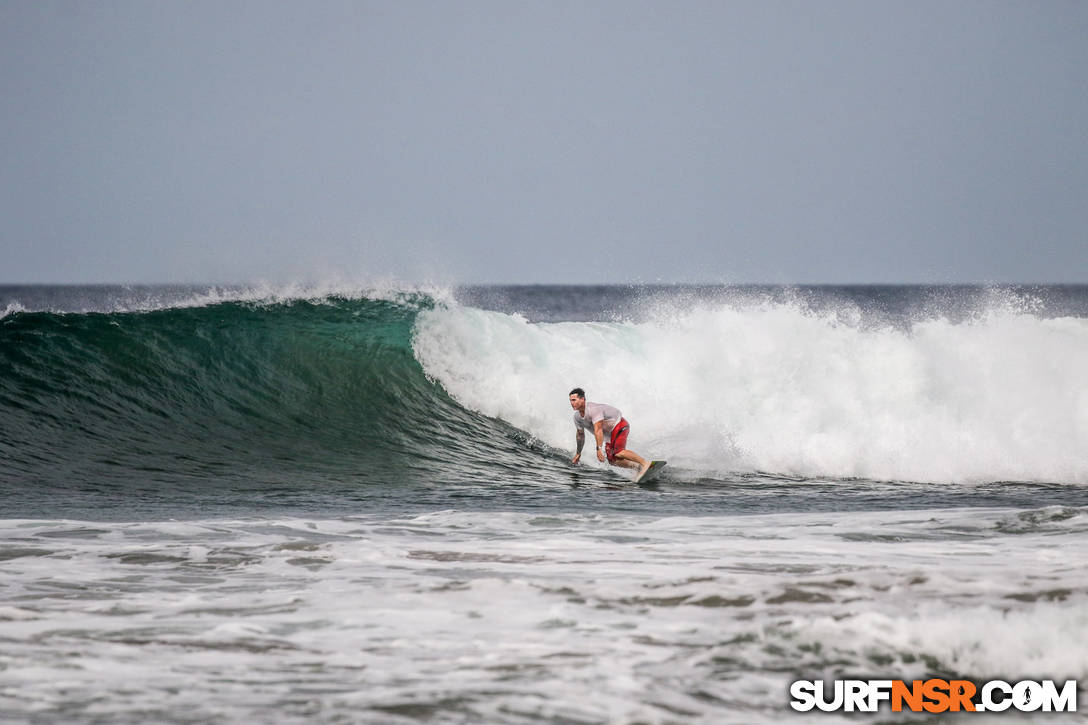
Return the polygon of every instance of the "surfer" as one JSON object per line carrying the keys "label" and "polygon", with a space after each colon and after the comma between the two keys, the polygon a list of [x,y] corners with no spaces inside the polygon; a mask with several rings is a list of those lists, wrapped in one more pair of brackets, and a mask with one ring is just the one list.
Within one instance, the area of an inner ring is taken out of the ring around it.
{"label": "surfer", "polygon": [[[599,461],[631,469],[638,469],[639,475],[643,474],[650,465],[648,461],[625,447],[630,427],[618,409],[613,406],[601,403],[588,402],[585,397],[585,390],[575,387],[569,394],[570,403],[575,412],[573,416],[576,429],[577,452],[571,462],[578,465],[585,440],[585,430],[592,431],[596,441],[596,453]],[[604,442],[607,435],[608,443]]]}

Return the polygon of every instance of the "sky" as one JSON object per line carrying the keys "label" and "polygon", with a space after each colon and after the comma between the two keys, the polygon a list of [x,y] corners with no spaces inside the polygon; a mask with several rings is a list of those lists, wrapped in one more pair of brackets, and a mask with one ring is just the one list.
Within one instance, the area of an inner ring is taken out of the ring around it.
{"label": "sky", "polygon": [[420,0],[373,2],[0,0],[0,283],[98,283],[297,281],[394,279],[422,283],[811,283],[1088,282],[1088,3],[1077,0],[966,0],[622,1]]}

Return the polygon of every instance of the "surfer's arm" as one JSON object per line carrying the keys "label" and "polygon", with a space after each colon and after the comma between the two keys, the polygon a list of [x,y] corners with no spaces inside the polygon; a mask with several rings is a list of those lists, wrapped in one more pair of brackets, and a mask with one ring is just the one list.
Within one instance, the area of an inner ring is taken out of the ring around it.
{"label": "surfer's arm", "polygon": [[576,429],[576,439],[577,447],[576,454],[572,460],[572,463],[576,464],[579,462],[585,439],[584,431],[580,427]]}
{"label": "surfer's arm", "polygon": [[606,459],[603,449],[604,439],[603,429],[604,421],[600,420],[594,423],[594,433],[596,440],[597,456],[598,460],[604,462]]}

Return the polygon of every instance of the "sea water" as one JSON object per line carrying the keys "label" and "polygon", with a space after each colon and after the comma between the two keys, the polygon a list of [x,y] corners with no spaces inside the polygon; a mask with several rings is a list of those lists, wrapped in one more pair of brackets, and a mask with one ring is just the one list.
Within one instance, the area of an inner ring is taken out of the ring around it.
{"label": "sea water", "polygon": [[[0,295],[0,719],[13,722],[740,723],[806,720],[789,708],[789,683],[799,679],[1088,679],[1088,287],[498,287],[442,289],[267,287],[6,287]],[[570,466],[575,440],[567,392],[576,386],[621,409],[631,423],[630,448],[670,463],[660,480],[642,487],[593,460]],[[1078,718],[1004,713],[1001,722]],[[891,723],[905,716],[885,711],[865,719]],[[821,723],[858,718],[820,714]]]}

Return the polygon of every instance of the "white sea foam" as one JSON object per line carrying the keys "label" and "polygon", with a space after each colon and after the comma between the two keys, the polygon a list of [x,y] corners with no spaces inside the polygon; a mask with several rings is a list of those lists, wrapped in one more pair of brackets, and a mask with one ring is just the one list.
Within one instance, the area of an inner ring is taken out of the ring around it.
{"label": "white sea foam", "polygon": [[26,309],[21,302],[15,301],[7,304],[2,312],[0,312],[0,319],[16,313],[26,311]]}
{"label": "white sea foam", "polygon": [[[415,717],[437,722],[521,723],[559,717],[581,722],[779,722],[787,711],[786,694],[790,679],[858,675],[912,678],[939,668],[973,679],[1088,678],[1088,614],[1084,572],[1088,520],[1083,509],[1016,511],[948,510],[685,517],[444,511],[406,518],[362,517],[328,521],[300,519],[82,525],[72,522],[0,522],[0,543],[8,552],[3,572],[0,708],[17,720],[80,713],[73,721],[147,719],[172,722],[199,720],[402,722]],[[1026,530],[1006,532],[1017,521]]]}
{"label": "white sea foam", "polygon": [[760,471],[797,475],[950,482],[1010,480],[1088,483],[1088,319],[1066,317],[1044,319],[1007,302],[956,323],[936,316],[899,327],[865,325],[854,311],[817,313],[797,304],[727,305],[664,308],[640,322],[532,323],[520,316],[449,304],[420,314],[413,345],[425,372],[467,407],[504,420],[559,448],[574,448],[567,393],[574,386],[584,387],[590,399],[618,405],[632,423],[631,449],[699,472]]}

